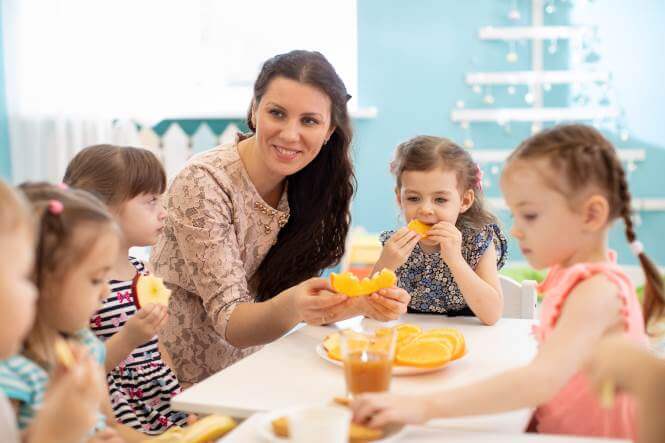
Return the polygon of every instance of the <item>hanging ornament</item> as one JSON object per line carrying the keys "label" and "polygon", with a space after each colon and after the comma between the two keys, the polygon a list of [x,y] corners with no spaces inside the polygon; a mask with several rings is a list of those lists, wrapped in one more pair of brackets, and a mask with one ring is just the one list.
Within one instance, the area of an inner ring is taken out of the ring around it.
{"label": "hanging ornament", "polygon": [[464,147],[468,149],[472,149],[474,147],[474,143],[472,139],[468,138],[464,140],[463,145]]}
{"label": "hanging ornament", "polygon": [[552,89],[552,85],[549,83],[544,83],[543,85],[543,89],[546,91],[550,91]]}
{"label": "hanging ornament", "polygon": [[558,44],[557,40],[554,39],[549,42],[548,47],[547,49],[549,54],[554,54],[557,52],[558,48]]}
{"label": "hanging ornament", "polygon": [[620,132],[619,136],[621,141],[627,141],[629,138],[629,131],[626,129],[622,129]]}
{"label": "hanging ornament", "polygon": [[456,107],[460,109],[463,108],[464,108],[465,104],[463,100],[458,100],[456,103]]}
{"label": "hanging ornament", "polygon": [[514,6],[513,8],[509,10],[508,15],[508,19],[515,22],[520,20],[521,18],[521,14],[518,9],[517,10]]}
{"label": "hanging ornament", "polygon": [[490,170],[490,171],[493,175],[497,175],[499,172],[499,167],[495,165],[493,165]]}
{"label": "hanging ornament", "polygon": [[534,134],[538,133],[541,129],[540,124],[538,123],[533,123],[531,126],[531,133]]}
{"label": "hanging ornament", "polygon": [[481,85],[476,84],[472,87],[472,91],[477,94],[480,94],[482,90],[480,86]]}
{"label": "hanging ornament", "polygon": [[516,89],[515,86],[511,85],[507,87],[507,91],[509,95],[514,95],[516,93]]}
{"label": "hanging ornament", "polygon": [[630,173],[636,170],[637,168],[636,164],[632,161],[629,161],[627,164],[626,168],[629,173]]}
{"label": "hanging ornament", "polygon": [[525,94],[524,99],[527,104],[533,104],[535,99],[534,96],[535,95],[531,92],[529,92]]}
{"label": "hanging ornament", "polygon": [[488,92],[483,98],[483,102],[486,104],[490,105],[494,104],[495,100],[492,94]]}
{"label": "hanging ornament", "polygon": [[468,121],[463,121],[462,123],[461,121],[460,127],[465,130],[468,130],[470,126]]}
{"label": "hanging ornament", "polygon": [[555,11],[556,13],[556,8],[554,5],[553,1],[549,1],[547,5],[545,7],[545,12],[548,14],[553,14]]}
{"label": "hanging ornament", "polygon": [[514,41],[510,41],[509,44],[509,51],[506,55],[506,59],[508,63],[513,63],[517,62],[519,58],[517,53],[516,50],[516,46]]}

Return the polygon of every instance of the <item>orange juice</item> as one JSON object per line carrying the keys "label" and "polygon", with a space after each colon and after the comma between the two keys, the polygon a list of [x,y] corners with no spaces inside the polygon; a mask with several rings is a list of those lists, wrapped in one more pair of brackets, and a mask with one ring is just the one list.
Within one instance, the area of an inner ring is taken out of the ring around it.
{"label": "orange juice", "polygon": [[392,360],[388,353],[367,351],[360,351],[347,354],[344,363],[345,376],[348,394],[353,395],[365,392],[381,392],[388,391],[390,386],[392,371]]}

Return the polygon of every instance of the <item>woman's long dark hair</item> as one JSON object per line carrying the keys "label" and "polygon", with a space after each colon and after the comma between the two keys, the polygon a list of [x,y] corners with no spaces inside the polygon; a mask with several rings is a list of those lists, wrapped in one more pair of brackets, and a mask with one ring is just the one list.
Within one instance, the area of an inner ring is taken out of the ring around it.
{"label": "woman's long dark hair", "polygon": [[282,291],[322,272],[325,268],[338,263],[344,252],[344,247],[351,220],[350,203],[355,190],[356,182],[350,156],[352,130],[347,108],[348,95],[345,86],[331,64],[318,52],[298,50],[276,56],[265,62],[254,86],[254,97],[247,116],[247,123],[251,131],[256,132],[252,120],[252,110],[260,101],[272,80],[277,77],[283,77],[316,87],[331,99],[331,123],[335,130],[314,160],[301,170],[287,177],[290,214],[289,222],[281,229],[275,245],[271,248],[256,272],[257,300],[262,301],[273,297]]}

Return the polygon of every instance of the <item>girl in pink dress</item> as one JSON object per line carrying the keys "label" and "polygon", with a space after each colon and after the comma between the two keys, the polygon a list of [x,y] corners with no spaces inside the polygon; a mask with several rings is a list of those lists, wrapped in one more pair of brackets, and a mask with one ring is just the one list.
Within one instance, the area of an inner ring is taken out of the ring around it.
{"label": "girl in pink dress", "polygon": [[[532,266],[539,269],[551,268],[540,289],[544,296],[539,326],[533,328],[539,346],[538,354],[530,363],[474,384],[445,391],[416,396],[402,396],[382,394],[360,396],[352,405],[355,421],[378,427],[388,422],[420,423],[432,418],[495,413],[530,407],[536,408],[532,425],[535,430],[543,433],[622,438],[636,438],[635,409],[633,399],[624,394],[618,394],[610,407],[603,407],[582,370],[593,350],[604,336],[617,333],[639,346],[645,346],[647,342],[641,308],[631,281],[616,263],[616,254],[608,248],[608,233],[614,219],[622,219],[631,249],[638,256],[647,276],[658,275],[636,238],[631,219],[631,203],[625,173],[612,145],[596,129],[581,125],[565,125],[541,132],[524,141],[509,157],[501,178],[501,187],[514,218],[511,234],[518,240],[521,251]],[[646,285],[647,297],[662,295],[662,282],[654,278]],[[469,352],[474,352],[474,344],[469,343]]]}

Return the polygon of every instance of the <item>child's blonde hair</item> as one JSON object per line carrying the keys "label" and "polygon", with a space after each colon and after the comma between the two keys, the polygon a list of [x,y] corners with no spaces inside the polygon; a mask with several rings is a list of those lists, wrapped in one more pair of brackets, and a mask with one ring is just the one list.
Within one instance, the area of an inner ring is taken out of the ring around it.
{"label": "child's blonde hair", "polygon": [[24,197],[16,190],[0,179],[0,234],[12,234],[23,227],[32,230],[34,225],[29,206]]}
{"label": "child's blonde hair", "polygon": [[60,270],[71,265],[76,260],[82,257],[99,234],[99,229],[95,229],[86,239],[80,236],[82,226],[96,225],[100,228],[105,226],[115,227],[114,220],[103,203],[97,198],[86,191],[73,189],[66,189],[46,183],[26,183],[19,186],[32,205],[38,226],[37,245],[34,278],[35,283],[40,291],[44,288],[46,274],[51,273],[56,274]]}
{"label": "child's blonde hair", "polygon": [[[629,243],[637,242],[631,215],[631,198],[625,172],[612,144],[595,129],[585,125],[573,124],[558,126],[541,132],[523,141],[508,158],[504,172],[508,171],[513,163],[518,160],[547,159],[552,168],[552,171],[541,171],[543,178],[550,187],[574,202],[574,195],[594,186],[603,193],[609,204],[609,221],[619,218],[624,220],[626,237]],[[657,268],[644,252],[639,252],[638,257],[646,277],[644,305],[645,322],[662,314],[665,306],[663,282]]]}
{"label": "child's blonde hair", "polygon": [[485,209],[481,183],[482,173],[479,167],[473,160],[467,151],[446,138],[431,136],[417,136],[398,145],[395,150],[394,157],[390,165],[390,171],[395,176],[397,185],[397,193],[401,188],[401,176],[404,171],[430,171],[438,167],[456,173],[460,195],[469,190],[473,190],[475,198],[472,206],[458,217],[457,223],[458,227],[465,227],[480,229],[488,224],[498,224],[497,219],[492,213]]}
{"label": "child's blonde hair", "polygon": [[67,185],[92,192],[110,206],[120,204],[137,196],[144,193],[151,193],[160,195],[165,192],[167,181],[164,169],[158,158],[148,149],[101,144],[87,147],[79,152],[69,163],[63,180]]}

